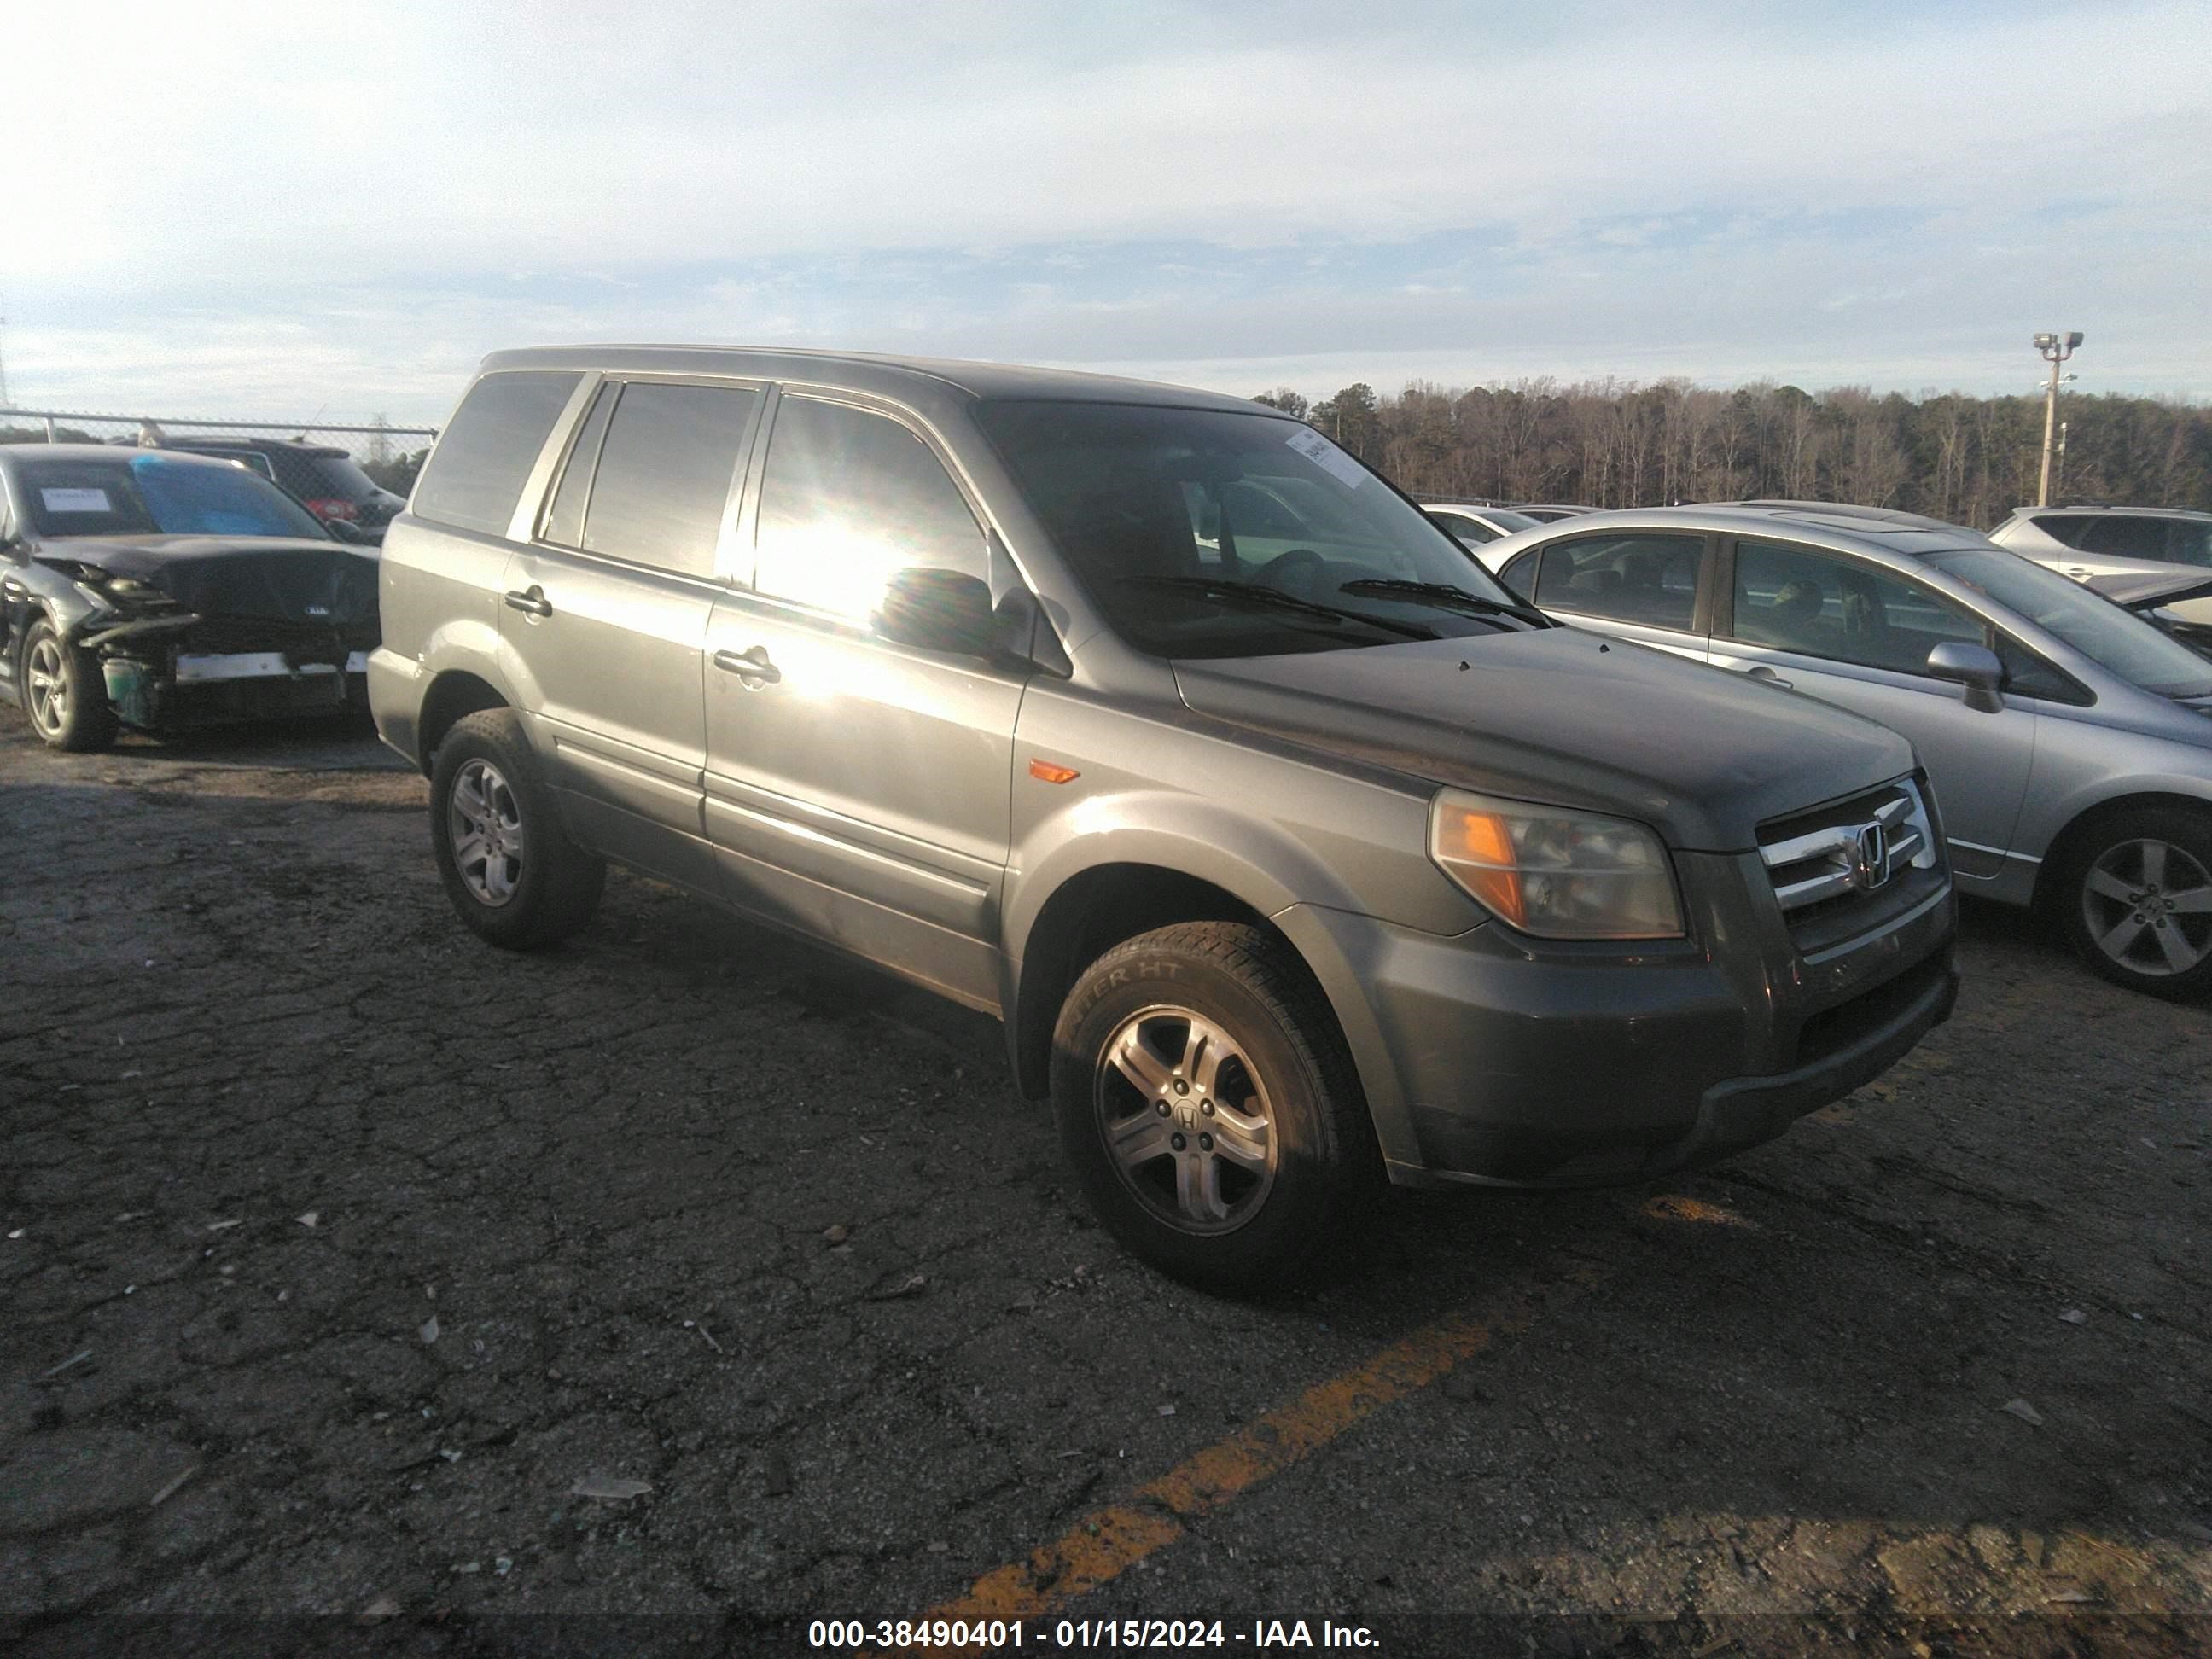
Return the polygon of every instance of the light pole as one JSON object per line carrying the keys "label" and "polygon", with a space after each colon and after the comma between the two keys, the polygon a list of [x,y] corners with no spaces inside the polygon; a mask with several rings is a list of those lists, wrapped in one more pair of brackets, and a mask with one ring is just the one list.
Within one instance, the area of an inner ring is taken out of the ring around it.
{"label": "light pole", "polygon": [[2041,460],[2038,506],[2048,506],[2052,479],[2057,404],[2061,366],[2081,343],[2084,337],[2079,331],[2060,335],[2054,332],[2037,332],[2033,340],[2041,355],[2051,366],[2046,392],[2046,416]]}

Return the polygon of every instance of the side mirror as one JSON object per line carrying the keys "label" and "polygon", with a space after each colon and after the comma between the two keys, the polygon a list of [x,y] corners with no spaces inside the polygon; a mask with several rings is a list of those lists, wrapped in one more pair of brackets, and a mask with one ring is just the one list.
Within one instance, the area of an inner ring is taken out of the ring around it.
{"label": "side mirror", "polygon": [[963,573],[927,567],[908,567],[892,573],[873,622],[875,631],[888,641],[922,649],[972,655],[994,655],[999,649],[990,588],[981,578]]}
{"label": "side mirror", "polygon": [[1925,669],[1929,677],[1960,684],[1966,688],[1966,705],[1984,713],[2002,710],[2002,665],[1996,653],[1984,646],[1960,641],[1941,641],[1930,650]]}

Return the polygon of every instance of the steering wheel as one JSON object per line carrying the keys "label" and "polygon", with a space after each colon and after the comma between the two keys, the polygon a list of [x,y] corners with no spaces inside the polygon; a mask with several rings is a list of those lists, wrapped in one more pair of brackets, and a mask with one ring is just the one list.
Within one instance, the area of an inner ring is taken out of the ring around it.
{"label": "steering wheel", "polygon": [[1327,561],[1311,549],[1298,548],[1287,550],[1261,566],[1254,574],[1261,583],[1298,598],[1315,599],[1327,574]]}

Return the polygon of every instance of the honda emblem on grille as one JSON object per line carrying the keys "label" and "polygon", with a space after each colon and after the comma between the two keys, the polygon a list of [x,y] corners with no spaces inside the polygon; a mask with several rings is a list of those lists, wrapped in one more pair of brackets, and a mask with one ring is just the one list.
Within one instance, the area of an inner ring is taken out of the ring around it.
{"label": "honda emblem on grille", "polygon": [[1852,850],[1850,873],[1853,886],[1863,891],[1871,891],[1885,884],[1892,874],[1890,847],[1885,825],[1877,821],[1859,828]]}

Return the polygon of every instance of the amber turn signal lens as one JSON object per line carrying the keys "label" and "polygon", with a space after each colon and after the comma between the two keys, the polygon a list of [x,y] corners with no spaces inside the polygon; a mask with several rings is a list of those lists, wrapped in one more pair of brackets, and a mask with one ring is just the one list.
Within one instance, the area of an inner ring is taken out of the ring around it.
{"label": "amber turn signal lens", "polygon": [[1079,776],[1079,771],[1041,758],[1031,758],[1027,768],[1031,776],[1051,784],[1064,784]]}

